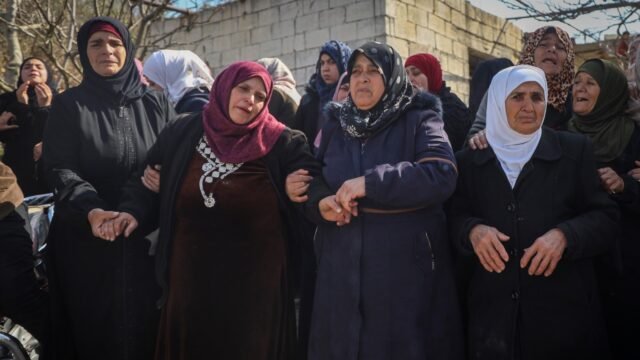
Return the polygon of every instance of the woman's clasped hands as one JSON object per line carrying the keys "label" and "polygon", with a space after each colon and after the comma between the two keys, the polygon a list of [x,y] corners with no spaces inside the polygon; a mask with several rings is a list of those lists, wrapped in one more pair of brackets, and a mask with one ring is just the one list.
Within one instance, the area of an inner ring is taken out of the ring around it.
{"label": "woman's clasped hands", "polygon": [[125,212],[107,211],[97,208],[90,211],[88,215],[88,219],[94,236],[109,241],[113,241],[121,235],[129,237],[134,230],[138,227],[138,221],[130,214]]}
{"label": "woman's clasped hands", "polygon": [[358,204],[357,199],[364,197],[366,195],[365,186],[365,182],[364,175],[356,178],[345,181],[338,190],[335,195],[327,196],[319,202],[319,209],[322,216],[326,221],[336,222],[336,225],[341,226],[350,223],[352,216],[358,216]]}

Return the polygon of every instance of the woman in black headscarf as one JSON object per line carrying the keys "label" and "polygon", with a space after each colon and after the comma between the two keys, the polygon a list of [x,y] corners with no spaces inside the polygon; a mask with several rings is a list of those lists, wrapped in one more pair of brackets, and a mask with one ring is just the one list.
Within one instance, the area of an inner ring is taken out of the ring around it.
{"label": "woman in black headscarf", "polygon": [[488,89],[494,75],[498,73],[501,70],[508,67],[513,66],[513,62],[506,58],[497,58],[483,61],[479,63],[472,76],[470,83],[469,110],[474,118],[483,99]]}
{"label": "woman in black headscarf", "polygon": [[316,236],[317,278],[309,344],[309,359],[335,360],[378,359],[461,359],[463,354],[461,327],[453,277],[442,204],[453,192],[457,175],[453,151],[444,130],[440,102],[435,96],[425,92],[414,94],[405,73],[400,55],[388,45],[370,41],[354,51],[348,63],[350,94],[345,103],[331,103],[317,155],[324,164],[322,176],[315,176],[310,185],[306,206],[307,214],[319,225]]}
{"label": "woman in black headscarf", "polygon": [[18,180],[19,185],[26,196],[47,192],[44,180],[40,175],[40,167],[36,167],[41,156],[41,143],[45,124],[47,120],[52,98],[56,93],[56,87],[52,79],[52,73],[44,61],[37,57],[29,57],[23,61],[20,68],[17,90],[0,95],[0,142],[4,142],[4,151],[3,162],[13,170]]}
{"label": "woman in black headscarf", "polygon": [[108,219],[96,217],[97,209],[111,210],[118,204],[123,186],[132,173],[141,165],[161,129],[175,114],[162,93],[147,90],[142,84],[134,62],[135,48],[126,27],[117,20],[105,16],[88,20],[79,30],[77,41],[83,72],[82,83],[58,96],[53,103],[44,138],[44,160],[48,183],[53,187],[56,201],[56,213],[51,226],[49,245],[51,286],[53,306],[53,341],[58,359],[152,359],[159,315],[154,302],[160,297],[154,274],[153,258],[149,256],[149,243],[142,237],[148,232],[141,228],[129,238],[106,242],[92,236],[90,223],[97,227]]}

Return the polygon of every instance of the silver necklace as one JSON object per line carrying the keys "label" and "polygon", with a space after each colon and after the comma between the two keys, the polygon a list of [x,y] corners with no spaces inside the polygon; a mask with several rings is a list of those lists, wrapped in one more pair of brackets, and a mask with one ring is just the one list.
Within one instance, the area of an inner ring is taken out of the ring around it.
{"label": "silver necklace", "polygon": [[206,138],[203,134],[203,136],[196,147],[198,152],[207,162],[202,165],[203,174],[200,178],[199,183],[199,188],[204,201],[204,205],[208,208],[212,208],[216,202],[213,196],[213,191],[207,194],[204,190],[204,183],[212,184],[215,179],[223,179],[230,174],[234,172],[243,165],[243,163],[235,164],[225,163],[218,159],[210,148]]}

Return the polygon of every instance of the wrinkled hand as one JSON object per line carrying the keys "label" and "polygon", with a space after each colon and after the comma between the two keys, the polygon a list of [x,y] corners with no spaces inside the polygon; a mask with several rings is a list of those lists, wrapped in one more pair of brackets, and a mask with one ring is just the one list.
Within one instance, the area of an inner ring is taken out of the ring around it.
{"label": "wrinkled hand", "polygon": [[355,178],[345,181],[336,193],[336,200],[338,204],[340,204],[341,208],[351,213],[351,215],[356,216],[358,215],[358,210],[357,206],[358,204],[356,200],[365,196],[366,194],[365,183],[365,179],[363,175],[359,177]]}
{"label": "wrinkled hand", "polygon": [[16,93],[17,101],[23,104],[28,105],[29,97],[27,91],[29,86],[31,82],[29,81],[25,81],[20,85],[16,91]]}
{"label": "wrinkled hand", "polygon": [[108,221],[116,218],[119,214],[118,212],[110,211],[105,211],[101,209],[97,208],[91,210],[88,214],[88,220],[91,226],[92,232],[94,236],[105,240],[109,240],[113,241],[116,237],[110,238],[106,232],[104,226]]}
{"label": "wrinkled hand", "polygon": [[351,214],[347,211],[344,210],[336,200],[336,195],[332,195],[324,198],[319,202],[319,207],[320,213],[323,218],[328,221],[335,222],[339,226],[341,226],[349,223],[351,219]]}
{"label": "wrinkled hand", "polygon": [[138,227],[138,223],[137,219],[130,214],[125,212],[120,212],[118,216],[110,220],[103,225],[103,230],[106,236],[111,240],[115,240],[118,236],[123,235],[128,238],[134,230]]}
{"label": "wrinkled hand", "polygon": [[52,97],[53,97],[52,92],[49,86],[45,83],[39,83],[34,86],[34,88],[36,95],[38,106],[43,107],[47,107],[51,105]]}
{"label": "wrinkled hand", "polygon": [[484,149],[488,147],[488,144],[485,130],[481,130],[475,134],[470,138],[468,142],[469,146],[472,150],[479,150]]}
{"label": "wrinkled hand", "polygon": [[525,268],[530,260],[531,262],[528,271],[529,275],[543,275],[546,277],[550,276],[556,268],[558,263],[562,257],[564,251],[567,245],[567,240],[561,230],[554,228],[535,240],[533,244],[529,248],[525,249],[525,253],[521,260],[520,264],[521,268]]}
{"label": "wrinkled hand", "polygon": [[160,187],[160,180],[161,176],[160,175],[161,165],[154,165],[153,168],[149,166],[145,168],[143,176],[141,178],[143,185],[148,189],[156,193],[159,193]]}
{"label": "wrinkled hand", "polygon": [[636,167],[628,172],[628,176],[629,174],[634,180],[639,181],[640,181],[640,161],[636,161],[634,162]]}
{"label": "wrinkled hand", "polygon": [[624,189],[624,182],[622,178],[612,169],[609,167],[605,167],[607,168],[602,168],[598,169],[598,171],[602,185],[605,190],[611,194],[621,193]]}
{"label": "wrinkled hand", "polygon": [[285,184],[286,192],[289,198],[293,202],[300,203],[304,202],[308,200],[308,196],[306,193],[309,187],[309,184],[314,177],[310,176],[308,171],[303,169],[299,169],[291,173],[287,176]]}
{"label": "wrinkled hand", "polygon": [[40,142],[36,144],[33,149],[33,160],[37,162],[41,158],[42,154],[42,142]]}
{"label": "wrinkled hand", "polygon": [[13,113],[4,111],[1,115],[0,113],[0,131],[1,131],[18,128],[20,126],[16,125],[9,125],[8,122],[16,116]]}
{"label": "wrinkled hand", "polygon": [[501,273],[505,268],[505,263],[510,259],[502,243],[507,241],[511,238],[499,231],[494,227],[480,224],[473,227],[469,234],[469,238],[471,242],[474,251],[478,257],[480,262],[486,271]]}

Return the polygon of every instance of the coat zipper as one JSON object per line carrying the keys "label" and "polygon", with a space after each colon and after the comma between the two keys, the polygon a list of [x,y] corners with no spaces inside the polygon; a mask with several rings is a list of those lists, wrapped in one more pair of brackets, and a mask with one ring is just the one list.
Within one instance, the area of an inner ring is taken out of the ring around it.
{"label": "coat zipper", "polygon": [[435,256],[431,242],[427,232],[425,232],[425,235],[427,242],[430,254],[431,254],[431,263],[432,271],[435,271],[435,263],[436,261]]}

